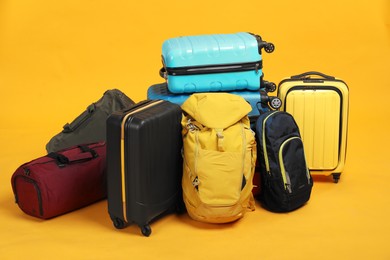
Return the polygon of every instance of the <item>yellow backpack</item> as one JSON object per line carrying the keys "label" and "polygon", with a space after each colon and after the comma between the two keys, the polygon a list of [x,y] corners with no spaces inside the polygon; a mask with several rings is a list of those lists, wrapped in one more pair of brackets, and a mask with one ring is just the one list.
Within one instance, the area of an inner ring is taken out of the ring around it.
{"label": "yellow backpack", "polygon": [[183,176],[182,181],[183,197],[189,216],[198,221],[213,223],[222,223],[231,222],[243,217],[246,211],[254,209],[254,201],[252,193],[253,186],[252,182],[257,154],[254,133],[250,128],[250,123],[247,114],[251,111],[251,107],[241,96],[225,93],[200,93],[191,95],[182,105],[183,115],[182,121],[183,151]]}

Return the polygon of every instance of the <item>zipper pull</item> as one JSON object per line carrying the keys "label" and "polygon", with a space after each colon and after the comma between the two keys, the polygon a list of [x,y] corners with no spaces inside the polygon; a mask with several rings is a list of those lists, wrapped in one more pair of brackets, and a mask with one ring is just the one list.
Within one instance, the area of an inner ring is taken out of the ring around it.
{"label": "zipper pull", "polygon": [[28,168],[23,168],[24,173],[26,176],[30,176],[30,169]]}
{"label": "zipper pull", "polygon": [[285,185],[285,189],[290,193],[292,193],[291,185],[287,183]]}
{"label": "zipper pull", "polygon": [[195,124],[193,124],[191,119],[188,119],[187,123],[186,124],[186,128],[190,131],[192,132],[196,130],[200,130],[199,129]]}
{"label": "zipper pull", "polygon": [[260,66],[257,62],[255,65],[255,71],[257,75],[258,73],[258,69],[259,71]]}
{"label": "zipper pull", "polygon": [[192,184],[198,191],[198,186],[200,182],[199,181],[198,177],[197,175],[193,181],[192,180]]}

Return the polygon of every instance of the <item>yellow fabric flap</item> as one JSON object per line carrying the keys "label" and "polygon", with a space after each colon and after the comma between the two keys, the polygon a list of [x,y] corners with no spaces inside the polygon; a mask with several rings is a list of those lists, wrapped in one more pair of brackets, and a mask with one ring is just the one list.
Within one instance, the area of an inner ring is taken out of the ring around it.
{"label": "yellow fabric flap", "polygon": [[198,122],[210,128],[220,128],[224,129],[234,124],[248,114],[252,109],[248,102],[240,96],[228,93],[197,93],[191,95],[182,105],[182,109]]}

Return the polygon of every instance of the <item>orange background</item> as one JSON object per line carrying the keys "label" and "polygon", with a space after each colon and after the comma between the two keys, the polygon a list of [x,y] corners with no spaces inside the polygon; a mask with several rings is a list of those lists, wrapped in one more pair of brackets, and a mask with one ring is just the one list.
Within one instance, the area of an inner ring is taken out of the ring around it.
{"label": "orange background", "polygon": [[[266,1],[252,0],[237,2],[217,0],[160,1],[90,0],[81,1],[15,0],[1,0],[0,5],[0,86],[1,90],[0,115],[0,259],[48,258],[69,259],[171,259],[175,258],[192,259],[327,259],[390,259],[389,243],[390,239],[390,201],[388,148],[390,144],[389,104],[390,32],[390,1],[341,1],[337,0],[321,1]],[[132,226],[120,231],[114,229],[108,215],[106,200],[82,209],[48,221],[43,221],[24,215],[14,203],[10,182],[11,175],[19,165],[45,154],[45,143],[84,110],[86,106],[100,98],[106,89],[119,88],[135,101],[145,100],[148,86],[162,81],[158,74],[162,42],[170,37],[215,33],[230,33],[247,31],[259,34],[267,41],[273,42],[277,48],[273,54],[263,54],[265,79],[277,83],[283,78],[309,70],[317,70],[343,79],[351,89],[348,146],[346,167],[339,183],[334,185],[329,179],[316,178],[311,200],[305,207],[289,214],[275,214],[262,209],[257,203],[256,210],[234,224],[211,225],[194,222],[187,216],[170,215],[152,224],[152,235],[148,239],[141,236],[138,227]]]}

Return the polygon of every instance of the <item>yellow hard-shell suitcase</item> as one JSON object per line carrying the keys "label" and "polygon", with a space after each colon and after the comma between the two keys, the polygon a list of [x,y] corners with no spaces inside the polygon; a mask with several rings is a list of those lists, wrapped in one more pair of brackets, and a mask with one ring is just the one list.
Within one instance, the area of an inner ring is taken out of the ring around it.
{"label": "yellow hard-shell suitcase", "polygon": [[310,170],[313,175],[324,175],[328,176],[332,175],[335,183],[337,183],[344,168],[346,156],[349,95],[348,87],[345,82],[332,76],[317,72],[307,72],[283,80],[279,83],[278,90],[278,97],[283,101],[280,110],[288,112],[293,115],[300,129],[304,145],[307,163]]}

